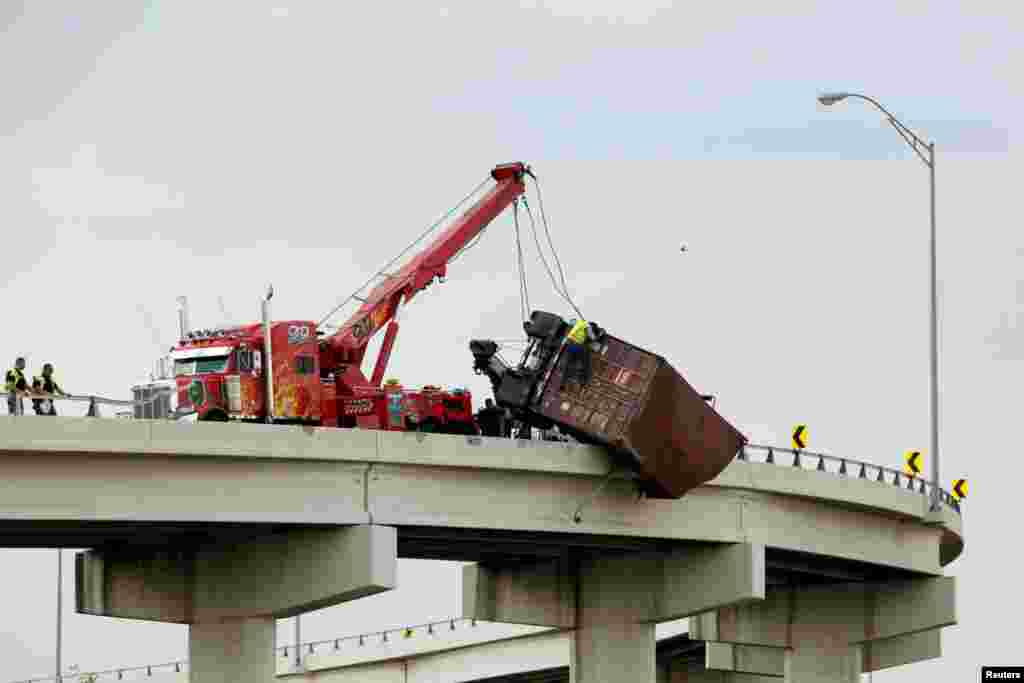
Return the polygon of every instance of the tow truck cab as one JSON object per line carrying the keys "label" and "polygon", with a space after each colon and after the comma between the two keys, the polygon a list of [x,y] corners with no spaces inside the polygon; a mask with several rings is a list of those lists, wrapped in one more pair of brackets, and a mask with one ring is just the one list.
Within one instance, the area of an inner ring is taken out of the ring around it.
{"label": "tow truck cab", "polygon": [[308,321],[282,321],[271,324],[271,363],[265,351],[262,327],[257,324],[236,328],[196,331],[189,334],[172,352],[180,412],[195,413],[197,419],[205,421],[263,420],[267,414],[266,371],[272,372],[275,420],[320,424],[323,403],[315,323]]}

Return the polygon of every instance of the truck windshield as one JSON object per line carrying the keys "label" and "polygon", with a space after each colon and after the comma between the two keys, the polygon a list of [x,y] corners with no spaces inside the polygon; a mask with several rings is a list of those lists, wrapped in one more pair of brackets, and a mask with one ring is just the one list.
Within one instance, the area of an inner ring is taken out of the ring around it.
{"label": "truck windshield", "polygon": [[175,366],[174,371],[176,376],[188,376],[200,374],[217,373],[223,372],[227,369],[229,358],[228,354],[223,356],[207,357],[188,359],[179,359],[175,361]]}

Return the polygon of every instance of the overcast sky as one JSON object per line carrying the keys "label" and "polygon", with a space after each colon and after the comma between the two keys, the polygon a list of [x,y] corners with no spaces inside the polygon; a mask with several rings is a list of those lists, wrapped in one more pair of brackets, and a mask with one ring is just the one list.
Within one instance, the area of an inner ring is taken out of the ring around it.
{"label": "overcast sky", "polygon": [[[875,675],[883,683],[973,679],[982,664],[1019,664],[1017,543],[1007,541],[1024,468],[1017,452],[1024,309],[1017,201],[1020,141],[1009,128],[1021,118],[1021,20],[1008,3],[773,3],[770,15],[665,0],[408,3],[188,2],[22,3],[0,2],[0,181],[4,190],[1,362],[27,354],[32,373],[49,361],[67,390],[122,397],[176,338],[175,296],[188,295],[196,327],[222,323],[221,296],[231,322],[255,321],[267,281],[275,285],[274,316],[318,320],[480,181],[495,163],[518,159],[534,164],[571,294],[587,316],[620,336],[665,355],[699,390],[718,395],[722,412],[755,442],[786,445],[793,424],[809,424],[810,448],[898,467],[905,449],[928,449],[927,171],[897,134],[863,101],[849,101],[826,110],[814,101],[821,89],[847,89],[869,93],[937,145],[942,478],[970,477],[971,497],[965,506],[966,551],[947,571],[958,577],[959,626],[943,631],[944,658]],[[521,330],[511,213],[505,213],[451,270],[448,282],[421,294],[405,311],[389,374],[408,384],[465,384],[482,398],[490,386],[471,372],[470,337],[517,337]],[[54,551],[0,551],[0,680],[46,675],[53,670]],[[304,638],[325,638],[447,617],[459,611],[456,565],[403,561],[398,590],[304,618]],[[76,616],[68,598],[64,662],[92,669],[172,660],[186,655],[186,627]],[[527,273],[532,307],[568,314],[540,265],[530,236]],[[68,596],[74,595],[70,553],[65,573]]]}

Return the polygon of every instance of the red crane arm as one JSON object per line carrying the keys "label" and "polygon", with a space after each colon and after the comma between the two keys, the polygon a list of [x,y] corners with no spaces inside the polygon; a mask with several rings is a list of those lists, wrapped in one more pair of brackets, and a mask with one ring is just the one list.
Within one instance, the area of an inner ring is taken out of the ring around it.
{"label": "red crane arm", "polygon": [[521,194],[525,192],[524,174],[530,173],[529,167],[520,162],[496,166],[490,173],[496,183],[481,200],[465,211],[461,217],[436,237],[432,243],[397,272],[387,276],[385,280],[371,291],[360,308],[326,341],[332,350],[352,362],[360,363],[366,345],[378,330],[393,318],[402,299],[407,302],[437,279],[445,277],[448,262]]}

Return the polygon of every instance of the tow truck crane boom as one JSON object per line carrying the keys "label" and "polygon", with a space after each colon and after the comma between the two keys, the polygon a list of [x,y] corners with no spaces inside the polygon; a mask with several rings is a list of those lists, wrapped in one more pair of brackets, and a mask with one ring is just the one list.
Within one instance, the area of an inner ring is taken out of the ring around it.
{"label": "tow truck crane boom", "polygon": [[[448,263],[457,254],[525,191],[524,175],[533,175],[530,168],[521,162],[498,165],[490,173],[496,184],[457,220],[437,236],[431,244],[394,274],[385,274],[385,280],[372,290],[355,313],[334,334],[321,341],[321,348],[325,356],[330,356],[341,370],[338,382],[351,388],[357,386],[379,386],[398,330],[398,323],[394,319],[400,304],[406,303],[436,280],[445,278]],[[371,380],[367,380],[361,368],[368,342],[388,321],[389,325]]]}

